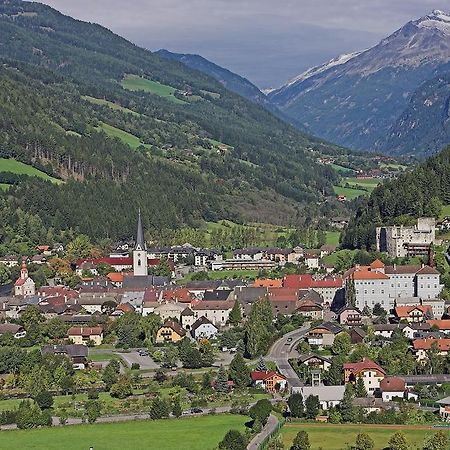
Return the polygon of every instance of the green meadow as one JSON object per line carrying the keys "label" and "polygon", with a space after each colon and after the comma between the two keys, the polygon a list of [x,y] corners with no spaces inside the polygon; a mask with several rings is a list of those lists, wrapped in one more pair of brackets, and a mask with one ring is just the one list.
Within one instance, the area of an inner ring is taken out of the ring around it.
{"label": "green meadow", "polygon": [[173,103],[182,104],[188,103],[179,99],[174,96],[176,89],[171,86],[162,84],[158,82],[154,81],[134,75],[127,75],[122,81],[122,85],[125,89],[133,91],[142,91],[146,92],[165,98]]}
{"label": "green meadow", "polygon": [[118,110],[123,112],[137,116],[140,116],[140,114],[130,109],[121,106],[115,103],[111,102],[110,101],[89,96],[82,96],[82,98],[90,103],[97,105],[104,106],[106,106],[114,110]]}
{"label": "green meadow", "polygon": [[[20,175],[26,175],[40,178],[53,183],[58,184],[63,183],[63,181],[52,177],[30,165],[11,159],[0,158],[0,172],[9,172]],[[2,189],[6,189],[3,186]]]}
{"label": "green meadow", "polygon": [[111,125],[101,122],[99,127],[96,128],[96,130],[103,131],[110,137],[119,138],[120,140],[134,149],[135,149],[142,145],[142,146],[147,147],[147,145],[143,144],[138,137],[121,129],[115,127]]}

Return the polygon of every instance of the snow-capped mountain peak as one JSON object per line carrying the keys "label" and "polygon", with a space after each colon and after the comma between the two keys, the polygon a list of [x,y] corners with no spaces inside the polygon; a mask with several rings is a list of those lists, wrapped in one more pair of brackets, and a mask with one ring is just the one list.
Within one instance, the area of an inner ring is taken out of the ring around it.
{"label": "snow-capped mountain peak", "polygon": [[346,62],[362,53],[361,51],[357,51],[352,53],[344,54],[338,56],[321,65],[314,67],[309,69],[292,79],[287,82],[285,86],[290,86],[298,82],[301,82],[307,79],[324,72],[329,69],[336,66],[345,64]]}
{"label": "snow-capped mountain peak", "polygon": [[450,15],[440,10],[433,10],[432,13],[421,18],[414,22],[412,22],[420,28],[426,28],[437,29],[446,34],[450,34]]}

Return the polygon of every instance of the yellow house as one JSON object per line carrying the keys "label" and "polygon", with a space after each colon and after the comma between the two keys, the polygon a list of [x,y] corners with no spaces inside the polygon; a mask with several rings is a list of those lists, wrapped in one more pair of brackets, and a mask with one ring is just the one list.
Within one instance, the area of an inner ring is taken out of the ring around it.
{"label": "yellow house", "polygon": [[156,343],[175,343],[179,341],[185,337],[186,332],[181,326],[181,325],[176,322],[171,320],[168,320],[158,329],[156,339]]}
{"label": "yellow house", "polygon": [[68,336],[71,341],[75,344],[79,344],[86,345],[91,342],[96,346],[102,344],[103,338],[103,331],[101,327],[71,327],[68,331]]}

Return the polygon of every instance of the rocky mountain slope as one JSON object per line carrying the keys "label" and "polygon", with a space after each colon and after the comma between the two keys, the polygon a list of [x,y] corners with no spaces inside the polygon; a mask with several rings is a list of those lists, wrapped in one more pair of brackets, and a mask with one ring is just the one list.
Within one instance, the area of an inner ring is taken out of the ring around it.
{"label": "rocky mountain slope", "polygon": [[[369,150],[388,150],[391,143],[386,141],[386,136],[391,139],[399,120],[407,108],[417,89],[425,82],[438,76],[445,71],[450,60],[450,16],[436,9],[430,14],[407,24],[372,48],[352,55],[337,59],[303,74],[279,89],[269,94],[270,100],[287,114],[302,122],[310,132],[336,143],[356,149]],[[403,145],[399,142],[395,144],[398,153],[409,153],[408,142]]]}

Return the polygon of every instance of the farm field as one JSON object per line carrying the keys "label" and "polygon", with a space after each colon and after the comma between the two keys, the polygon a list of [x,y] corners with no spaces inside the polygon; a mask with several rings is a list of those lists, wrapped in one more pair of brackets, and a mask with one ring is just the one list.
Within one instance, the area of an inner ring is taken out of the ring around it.
{"label": "farm field", "polygon": [[112,109],[121,111],[125,113],[131,114],[136,116],[140,116],[140,114],[134,111],[127,108],[121,106],[117,104],[103,99],[99,99],[94,97],[88,96],[82,96],[82,100],[83,99],[93,104],[104,106],[106,106]]}
{"label": "farm field", "polygon": [[352,186],[357,186],[355,187],[362,186],[371,191],[380,184],[381,180],[377,178],[359,179],[355,177],[347,177],[343,179],[342,184],[344,185],[347,183]]}
{"label": "farm field", "polygon": [[174,96],[176,89],[171,86],[165,85],[158,82],[139,77],[135,75],[127,75],[122,81],[122,87],[128,90],[137,91],[142,91],[150,93],[165,98],[173,103],[182,104],[188,103],[179,99]]}
{"label": "farm field", "polygon": [[[331,425],[299,424],[291,423],[284,426],[281,431],[283,442],[288,449],[296,435],[300,430],[307,431],[311,445],[311,450],[319,450],[320,448],[328,450],[344,450],[355,444],[357,434],[360,432],[367,432],[375,443],[374,450],[381,450],[385,448],[391,435],[398,431],[403,431],[406,436],[410,450],[421,449],[425,438],[439,430],[429,427],[417,425],[412,426],[368,425]],[[447,432],[450,437],[450,431]]]}
{"label": "farm field", "polygon": [[13,159],[0,158],[0,172],[9,172],[20,175],[25,175],[37,177],[53,183],[58,184],[63,183],[63,181],[52,177],[30,165],[17,161]]}
{"label": "farm field", "polygon": [[331,164],[331,167],[338,172],[343,173],[354,173],[355,171],[353,169],[336,164]]}
{"label": "farm field", "polygon": [[243,416],[227,415],[217,415],[173,420],[144,421],[59,427],[30,430],[8,431],[2,432],[2,450],[20,449],[51,450],[61,449],[62,442],[64,450],[77,450],[92,447],[96,450],[121,450],[126,449],[143,450],[163,448],[167,450],[209,450],[216,447],[229,429],[238,429],[242,431],[247,418]]}
{"label": "farm field", "polygon": [[448,216],[450,216],[450,205],[444,205],[439,216],[439,220],[440,218],[441,220]]}
{"label": "farm field", "polygon": [[108,136],[118,138],[131,147],[135,149],[142,145],[142,146],[146,147],[146,145],[142,143],[138,137],[134,135],[123,130],[102,122],[96,129],[100,131],[101,130],[105,132]]}

